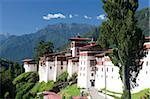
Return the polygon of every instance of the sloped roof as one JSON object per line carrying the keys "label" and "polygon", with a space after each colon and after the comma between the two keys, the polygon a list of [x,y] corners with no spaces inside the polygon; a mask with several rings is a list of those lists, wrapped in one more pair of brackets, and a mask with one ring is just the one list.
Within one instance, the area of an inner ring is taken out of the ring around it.
{"label": "sloped roof", "polygon": [[91,44],[89,44],[80,48],[80,51],[98,51],[105,50],[101,47],[99,47],[101,46],[94,43]]}
{"label": "sloped roof", "polygon": [[92,39],[88,38],[83,38],[79,36],[75,37],[73,37],[68,40],[75,41],[87,41]]}

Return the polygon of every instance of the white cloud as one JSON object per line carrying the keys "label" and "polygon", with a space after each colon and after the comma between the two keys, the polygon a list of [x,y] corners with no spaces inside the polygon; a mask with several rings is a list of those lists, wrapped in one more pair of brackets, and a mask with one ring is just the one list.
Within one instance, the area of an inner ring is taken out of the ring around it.
{"label": "white cloud", "polygon": [[93,18],[85,15],[84,18],[87,19],[91,19]]}
{"label": "white cloud", "polygon": [[66,16],[60,13],[56,13],[58,14],[48,14],[47,16],[43,16],[43,19],[48,20],[54,19],[61,18],[65,19],[66,17]]}
{"label": "white cloud", "polygon": [[106,19],[106,15],[102,14],[98,16],[97,15],[97,19],[105,20]]}
{"label": "white cloud", "polygon": [[71,14],[69,14],[69,18],[72,18],[74,16]]}

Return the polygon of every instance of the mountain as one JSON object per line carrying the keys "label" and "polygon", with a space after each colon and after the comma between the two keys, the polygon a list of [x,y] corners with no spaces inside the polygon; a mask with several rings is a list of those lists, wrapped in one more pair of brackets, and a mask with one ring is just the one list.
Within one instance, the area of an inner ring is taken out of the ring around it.
{"label": "mountain", "polygon": [[11,36],[9,33],[0,33],[0,42],[1,42]]}
{"label": "mountain", "polygon": [[42,29],[34,33],[21,35],[22,36],[9,36],[7,39],[0,41],[0,56],[1,58],[5,58],[14,61],[20,61],[25,58],[32,58],[34,53],[34,49],[37,43],[42,40],[47,41],[51,40],[54,44],[55,49],[59,48],[60,46],[65,44],[67,43],[69,38],[75,36],[78,32],[81,36],[82,35],[86,33],[94,30],[96,26],[91,25],[87,24],[79,24],[75,23],[69,24],[63,23],[59,23],[57,24],[49,25]]}
{"label": "mountain", "polygon": [[[78,34],[76,33],[80,33],[81,36],[86,37],[92,37],[96,40],[99,34],[99,28],[95,26],[87,24],[79,24],[75,23],[69,24],[63,23],[59,23],[57,24],[49,25],[42,29],[34,33],[22,35],[23,36],[7,35],[5,33],[5,37],[4,34],[0,36],[0,57],[2,58],[6,58],[13,61],[20,61],[23,59],[28,57],[29,58],[33,57],[34,51],[34,49],[36,45],[40,40],[49,41],[49,40],[53,42],[56,50],[57,48],[61,49],[65,49],[67,47],[69,38],[74,36]],[[149,20],[150,14],[150,8],[146,8],[136,12],[135,18],[136,17],[138,21],[137,26],[142,29],[145,36],[150,36]]]}
{"label": "mountain", "polygon": [[150,25],[149,23],[150,13],[150,8],[145,8],[141,10],[136,13],[135,17],[136,17],[138,21],[137,25],[138,23],[138,27],[142,29],[145,36],[150,36],[150,27],[149,29]]}

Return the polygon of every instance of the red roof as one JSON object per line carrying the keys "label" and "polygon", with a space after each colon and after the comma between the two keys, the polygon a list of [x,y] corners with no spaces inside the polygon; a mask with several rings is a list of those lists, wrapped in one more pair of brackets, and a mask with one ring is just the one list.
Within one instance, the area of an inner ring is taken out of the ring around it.
{"label": "red roof", "polygon": [[45,99],[61,99],[61,96],[53,92],[43,92],[44,96],[45,97],[47,98]]}
{"label": "red roof", "polygon": [[89,44],[85,46],[81,47],[83,48],[87,48],[91,47],[96,46],[96,43],[92,43],[90,44]]}
{"label": "red roof", "polygon": [[27,62],[34,61],[33,59],[24,59],[23,62]]}
{"label": "red roof", "polygon": [[144,46],[146,49],[150,49],[150,43],[145,43]]}
{"label": "red roof", "polygon": [[150,41],[150,36],[146,36],[145,39],[149,39]]}

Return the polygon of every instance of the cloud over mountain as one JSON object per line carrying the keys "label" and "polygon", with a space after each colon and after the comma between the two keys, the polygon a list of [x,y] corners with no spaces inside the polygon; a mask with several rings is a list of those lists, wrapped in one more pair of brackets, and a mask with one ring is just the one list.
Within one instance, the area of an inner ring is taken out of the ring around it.
{"label": "cloud over mountain", "polygon": [[46,20],[56,19],[60,18],[65,19],[66,17],[66,16],[60,13],[56,13],[58,14],[48,14],[47,16],[43,16],[43,19]]}
{"label": "cloud over mountain", "polygon": [[83,17],[86,19],[91,19],[93,18],[86,15]]}

